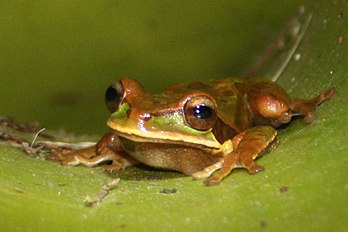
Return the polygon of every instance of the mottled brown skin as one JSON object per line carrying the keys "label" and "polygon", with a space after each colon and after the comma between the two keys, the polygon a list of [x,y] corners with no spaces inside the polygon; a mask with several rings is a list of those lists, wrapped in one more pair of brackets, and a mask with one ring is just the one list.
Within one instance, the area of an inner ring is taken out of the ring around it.
{"label": "mottled brown skin", "polygon": [[[107,162],[112,163],[105,168],[109,171],[115,171],[138,163],[142,163],[157,168],[175,170],[204,180],[205,185],[214,185],[220,183],[234,168],[246,168],[251,175],[262,171],[263,167],[256,164],[254,160],[270,149],[276,140],[276,127],[289,122],[294,115],[302,115],[307,123],[313,121],[316,107],[333,95],[336,89],[332,88],[311,100],[295,99],[290,98],[282,88],[272,82],[263,80],[243,80],[236,78],[223,80],[183,83],[172,86],[160,94],[152,95],[145,92],[138,82],[124,78],[107,93],[107,104],[110,110],[118,113],[112,115],[108,122],[111,129],[94,147],[76,151],[72,153],[57,155],[62,164],[72,166],[80,164],[91,166]],[[192,109],[203,106],[209,106],[207,115],[196,115]],[[126,103],[129,108],[123,113],[120,106]],[[172,121],[161,121],[173,117]]]}

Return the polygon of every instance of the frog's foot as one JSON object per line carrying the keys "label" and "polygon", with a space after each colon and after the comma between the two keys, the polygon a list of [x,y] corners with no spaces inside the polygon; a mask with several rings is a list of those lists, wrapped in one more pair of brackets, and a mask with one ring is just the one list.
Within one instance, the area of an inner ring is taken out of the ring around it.
{"label": "frog's foot", "polygon": [[[212,174],[212,176],[208,177],[204,182],[205,184],[209,186],[219,184],[233,169],[240,168],[246,168],[250,175],[251,174],[255,174],[260,172],[264,170],[264,167],[257,165],[254,161],[246,160],[242,161],[242,156],[236,152],[232,152],[234,153],[225,157],[224,163],[221,168],[221,169]],[[250,154],[246,156],[250,157]],[[243,157],[246,158],[248,157]]]}
{"label": "frog's foot", "polygon": [[117,172],[127,167],[132,165],[131,163],[126,161],[126,159],[124,162],[120,162],[117,160],[113,160],[112,163],[104,166],[104,171],[108,173],[112,173]]}
{"label": "frog's foot", "polygon": [[127,167],[135,165],[139,163],[140,162],[123,152],[116,152],[118,153],[113,153],[108,160],[109,161],[111,161],[111,163],[108,163],[103,167],[105,172],[110,173],[116,172],[123,169],[127,168]]}
{"label": "frog's foot", "polygon": [[291,103],[290,108],[293,113],[293,115],[299,115],[304,116],[304,120],[306,123],[310,123],[314,121],[315,119],[315,115],[316,107],[322,103],[323,102],[331,98],[335,92],[335,88],[331,88],[325,92],[320,94],[316,97],[310,100],[298,99],[294,99]]}
{"label": "frog's foot", "polygon": [[63,163],[61,164],[72,166],[76,166],[72,163],[76,162],[75,160],[75,156],[81,156],[81,158],[86,159],[88,159],[96,155],[95,149],[96,150],[95,146],[92,146],[90,147],[77,150],[73,150],[55,149],[52,152],[52,153],[47,156],[46,159],[53,161],[57,161]]}
{"label": "frog's foot", "polygon": [[81,164],[90,167],[96,166],[100,164],[106,164],[104,167],[105,171],[110,172],[114,172],[132,165],[138,162],[134,159],[121,150],[120,147],[119,141],[117,136],[111,133],[107,133],[107,134],[103,136],[101,140],[94,146],[78,150],[68,152],[60,152],[58,151],[50,155],[47,159],[53,160],[60,161],[62,165],[71,166],[76,166]]}
{"label": "frog's foot", "polygon": [[100,153],[95,150],[97,150],[96,146],[92,146],[87,148],[71,151],[67,153],[65,152],[56,152],[54,155],[54,159],[52,155],[51,155],[49,159],[51,160],[55,160],[60,161],[62,165],[71,166],[76,166],[80,164],[82,164],[88,167],[96,166],[97,165],[104,162],[111,161],[115,160],[116,158],[114,154],[110,151],[105,152],[106,150],[107,149],[103,149],[104,152],[99,154]]}
{"label": "frog's foot", "polygon": [[201,172],[193,174],[193,178],[206,178],[204,182],[207,185],[215,185],[219,183],[234,169],[239,168],[243,168],[247,169],[250,174],[255,174],[265,169],[261,166],[258,165],[253,161],[257,158],[261,156],[264,152],[268,150],[276,140],[276,131],[274,128],[267,126],[261,126],[248,129],[245,131],[239,134],[233,139],[234,149],[232,152],[227,155],[220,161],[211,166],[208,167]]}
{"label": "frog's foot", "polygon": [[96,152],[96,147],[94,146],[92,147],[75,151],[65,154],[59,154],[59,160],[62,165],[71,166],[76,166],[81,164],[85,166],[90,167],[96,166],[102,164],[106,164],[104,167],[105,171],[110,172],[110,173],[116,171],[123,169],[134,164],[135,160],[131,158],[124,154],[120,154],[120,152],[116,152],[111,149],[107,149],[106,147],[99,152]]}
{"label": "frog's foot", "polygon": [[105,154],[97,155],[93,157],[89,158],[86,158],[85,154],[80,152],[74,152],[71,154],[67,154],[67,156],[63,159],[61,161],[62,164],[68,166],[76,166],[80,164],[84,165],[88,167],[92,167],[102,163],[106,163],[107,162],[116,160],[116,158],[114,154]]}

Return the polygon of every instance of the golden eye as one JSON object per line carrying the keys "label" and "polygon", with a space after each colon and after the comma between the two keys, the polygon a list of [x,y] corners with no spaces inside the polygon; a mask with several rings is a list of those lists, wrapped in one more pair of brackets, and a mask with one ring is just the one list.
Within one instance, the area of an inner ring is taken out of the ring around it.
{"label": "golden eye", "polygon": [[117,83],[112,85],[106,90],[105,97],[105,102],[108,109],[111,113],[115,112],[118,108],[122,101],[124,97],[124,89],[121,83],[122,82],[117,82]]}
{"label": "golden eye", "polygon": [[199,95],[191,98],[185,103],[184,109],[185,119],[188,125],[197,130],[201,130],[202,131],[207,130],[213,127],[215,123],[217,118],[216,109],[216,104],[215,102],[210,96],[206,95]]}

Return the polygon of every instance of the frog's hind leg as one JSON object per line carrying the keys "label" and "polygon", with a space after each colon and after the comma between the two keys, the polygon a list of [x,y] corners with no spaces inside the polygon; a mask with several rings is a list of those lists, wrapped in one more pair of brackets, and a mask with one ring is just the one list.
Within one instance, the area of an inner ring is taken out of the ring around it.
{"label": "frog's hind leg", "polygon": [[254,160],[261,156],[266,151],[273,145],[276,140],[276,135],[277,133],[275,129],[269,126],[260,126],[248,129],[234,137],[232,142],[234,145],[234,149],[231,153],[224,157],[223,162],[221,169],[213,173],[213,175],[206,179],[204,182],[207,185],[215,185],[221,182],[223,178],[227,176],[233,169],[238,168],[243,168],[247,169],[250,174],[255,174],[265,169],[261,166],[257,165]]}
{"label": "frog's hind leg", "polygon": [[96,166],[102,164],[106,164],[104,167],[105,171],[110,172],[117,171],[125,168],[134,164],[135,160],[125,154],[122,153],[122,155],[118,152],[116,152],[111,149],[103,149],[103,152],[99,153],[95,153],[96,147],[91,147],[88,151],[87,149],[75,151],[71,153],[67,154],[67,156],[62,159],[61,162],[63,165],[72,166],[76,166],[80,164],[85,166],[90,167]]}
{"label": "frog's hind leg", "polygon": [[312,99],[308,100],[300,99],[296,98],[291,102],[290,106],[291,112],[292,110],[292,115],[299,115],[304,116],[304,120],[306,123],[310,123],[314,121],[315,117],[315,115],[316,107],[326,100],[330,99],[334,93],[335,92],[335,88],[331,88],[325,92],[320,94],[316,97]]}
{"label": "frog's hind leg", "polygon": [[111,133],[107,133],[107,134],[103,136],[99,142],[94,146],[78,150],[73,151],[65,154],[56,154],[56,160],[59,160],[63,165],[70,166],[76,166],[80,164],[90,167],[96,166],[100,164],[107,164],[104,169],[109,172],[116,171],[125,168],[134,164],[138,161],[132,158],[124,152],[122,150],[117,136]]}
{"label": "frog's hind leg", "polygon": [[312,99],[308,100],[296,98],[290,98],[284,89],[274,83],[262,80],[249,80],[248,83],[249,87],[248,98],[249,107],[252,113],[254,125],[271,125],[274,127],[278,127],[291,121],[293,116],[304,116],[304,121],[310,123],[315,119],[315,115],[316,107],[333,96],[336,88],[331,88]]}
{"label": "frog's hind leg", "polygon": [[117,157],[114,152],[110,151],[102,153],[96,153],[96,147],[94,146],[89,148],[88,148],[71,152],[62,157],[61,162],[63,165],[72,166],[76,166],[80,164],[82,164],[88,167],[92,167],[105,162],[112,161],[116,160]]}

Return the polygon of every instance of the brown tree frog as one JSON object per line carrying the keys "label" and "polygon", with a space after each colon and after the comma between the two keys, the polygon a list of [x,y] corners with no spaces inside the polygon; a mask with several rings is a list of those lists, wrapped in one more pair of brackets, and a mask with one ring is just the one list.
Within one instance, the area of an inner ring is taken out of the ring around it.
{"label": "brown tree frog", "polygon": [[100,140],[95,146],[79,150],[66,154],[60,154],[59,159],[63,164],[73,166],[81,164],[91,167],[103,163],[107,171],[116,171],[138,163],[142,163],[152,167],[177,171],[192,176],[197,179],[204,179],[205,185],[214,185],[220,183],[234,168],[245,168],[251,175],[264,170],[262,166],[257,165],[254,161],[272,147],[276,140],[277,133],[276,128],[291,121],[293,116],[303,116],[305,122],[313,122],[315,115],[316,107],[334,94],[336,88],[332,88],[310,100],[296,99],[290,98],[283,89],[271,81],[254,79],[249,81],[236,78],[176,84],[170,87],[160,94],[148,94],[137,81],[123,77],[121,80],[107,89],[105,97],[106,104],[111,113],[107,123],[111,130],[105,135]]}

